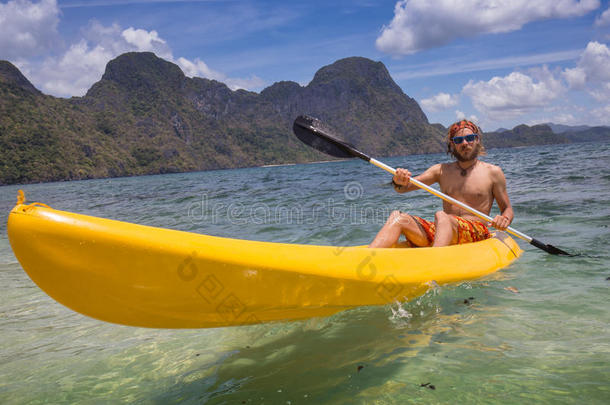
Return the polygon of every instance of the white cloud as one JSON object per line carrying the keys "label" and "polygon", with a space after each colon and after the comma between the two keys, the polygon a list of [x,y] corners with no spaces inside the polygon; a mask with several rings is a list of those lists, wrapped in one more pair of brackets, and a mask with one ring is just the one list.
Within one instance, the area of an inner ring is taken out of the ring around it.
{"label": "white cloud", "polygon": [[64,97],[84,95],[91,86],[100,79],[108,62],[123,53],[149,51],[164,59],[177,63],[183,70],[187,76],[199,76],[222,81],[234,90],[239,88],[252,89],[262,88],[265,82],[255,75],[248,78],[233,78],[212,69],[199,58],[192,61],[182,57],[175,61],[170,47],[155,29],[150,31],[133,27],[123,29],[117,24],[105,26],[94,20],[81,30],[81,36],[68,46],[62,45],[62,39],[57,30],[61,14],[56,0],[41,0],[37,2],[29,0],[11,0],[6,3],[0,3],[0,58],[11,60],[31,80],[33,84],[47,94]]}
{"label": "white cloud", "polygon": [[255,75],[251,75],[250,77],[246,78],[228,78],[223,82],[226,84],[233,90],[243,89],[246,90],[262,89],[266,83],[263,79]]}
{"label": "white cloud", "polygon": [[476,109],[492,119],[502,119],[515,117],[548,105],[567,90],[561,83],[546,67],[530,71],[530,75],[518,72],[513,72],[504,77],[494,77],[490,80],[477,82],[469,81],[462,90],[465,95],[469,96]]}
{"label": "white cloud", "polygon": [[576,68],[568,68],[563,71],[562,74],[567,82],[569,87],[572,89],[583,89],[586,83],[586,74],[584,70],[578,67]]}
{"label": "white cloud", "polygon": [[588,89],[588,93],[596,100],[600,102],[610,100],[610,83],[601,83],[596,86],[592,86],[592,87]]}
{"label": "white cloud", "polygon": [[533,117],[526,120],[523,124],[530,126],[552,123],[554,124],[571,125],[582,125],[582,115],[577,118],[571,113],[563,112],[558,112],[551,116],[547,115]]}
{"label": "white cloud", "polygon": [[585,71],[588,81],[601,82],[606,82],[610,81],[610,49],[604,44],[593,41],[594,42],[589,42],[578,63],[578,67],[583,69]]}
{"label": "white cloud", "polygon": [[161,39],[155,31],[148,32],[141,29],[130,28],[123,30],[116,24],[109,26],[104,26],[94,20],[82,32],[84,38],[73,44],[60,56],[48,56],[37,68],[29,64],[28,69],[32,82],[45,93],[60,96],[83,96],[93,83],[100,79],[108,62],[122,53],[133,51],[151,51],[165,58],[172,59],[171,51],[165,41]]}
{"label": "white cloud", "polygon": [[459,100],[459,95],[449,95],[451,94],[441,92],[441,93],[429,98],[421,100],[420,104],[427,110],[435,112],[448,109],[457,105]]}
{"label": "white cloud", "polygon": [[606,105],[595,109],[591,111],[591,115],[593,119],[591,121],[591,125],[610,125],[610,105]]}
{"label": "white cloud", "polygon": [[533,125],[552,122],[556,124],[571,125],[588,125],[592,126],[605,125],[610,125],[610,104],[605,105],[601,105],[595,108],[591,108],[580,105],[572,104],[568,104],[558,107],[549,109],[552,114],[537,117],[529,119],[526,123],[528,125]]}
{"label": "white cloud", "polygon": [[192,61],[182,57],[175,60],[168,44],[155,30],[148,31],[131,27],[123,29],[117,24],[105,26],[96,21],[91,21],[88,26],[81,30],[82,38],[72,44],[68,48],[58,55],[47,54],[43,61],[39,62],[25,58],[12,58],[15,63],[32,82],[36,86],[45,93],[60,97],[83,96],[93,84],[100,79],[108,62],[123,53],[136,51],[140,52],[147,51],[153,52],[160,57],[178,64],[188,77],[198,76],[222,81],[234,90],[239,88],[252,89],[262,88],[265,82],[261,79],[255,76],[248,78],[232,78],[222,73],[209,68],[207,64],[198,58]]}
{"label": "white cloud", "polygon": [[562,73],[570,88],[578,90],[585,90],[598,101],[610,100],[610,49],[604,44],[594,41],[588,43],[586,48],[583,52],[575,68],[567,68]]}
{"label": "white cloud", "polygon": [[226,79],[225,75],[219,72],[213,70],[209,68],[207,64],[198,58],[195,59],[195,61],[191,61],[181,56],[176,62],[184,72],[186,76],[191,77],[202,77],[215,80],[222,81]]}
{"label": "white cloud", "polygon": [[84,95],[91,84],[100,79],[104,69],[105,63],[113,57],[113,53],[101,46],[90,47],[85,40],[81,40],[80,42],[73,44],[63,56],[57,58],[53,57],[47,58],[42,64],[35,77],[34,83],[40,82],[41,86],[43,92],[61,96]]}
{"label": "white cloud", "polygon": [[60,12],[56,0],[42,0],[36,3],[28,0],[12,0],[5,3],[0,3],[0,58],[16,60],[33,56],[55,46],[61,42],[57,29]]}
{"label": "white cloud", "polygon": [[552,122],[557,124],[572,125],[578,122],[579,122],[573,114],[569,113],[564,113],[556,115],[555,115],[553,119],[545,121],[543,122]]}
{"label": "white cloud", "polygon": [[600,6],[599,0],[499,0],[493,1],[463,0],[458,3],[454,0],[400,0],[395,4],[394,17],[388,26],[384,26],[380,36],[376,39],[376,46],[380,51],[395,55],[405,55],[429,48],[444,45],[458,38],[463,38],[486,33],[496,33],[516,31],[529,22],[553,18],[566,18],[584,15]]}
{"label": "white cloud", "polygon": [[[529,122],[552,122],[573,125],[585,123],[592,125],[606,125],[610,120],[603,115],[608,112],[607,107],[587,108],[577,105],[568,105],[570,98],[560,97],[568,91],[583,90],[598,102],[607,104],[610,98],[610,50],[606,44],[591,41],[582,52],[574,67],[566,68],[562,71],[556,70],[552,73],[546,66],[530,69],[527,73],[514,72],[504,77],[495,77],[488,81],[470,82],[463,87],[462,93],[469,96],[475,108],[484,114],[486,120],[495,120],[510,119],[524,115]],[[544,112],[546,119],[538,114]]]}
{"label": "white cloud", "polygon": [[610,25],[610,8],[606,9],[601,15],[596,18],[595,22],[595,26],[600,27],[602,27]]}
{"label": "white cloud", "polygon": [[213,70],[203,61],[198,58],[195,59],[195,61],[191,61],[181,56],[176,62],[188,77],[202,77],[223,82],[232,90],[243,89],[249,90],[262,88],[265,84],[264,80],[254,75],[249,78],[231,78],[223,73]]}
{"label": "white cloud", "polygon": [[140,52],[147,51],[155,52],[159,57],[172,59],[171,51],[167,45],[166,41],[159,37],[157,31],[153,30],[149,32],[142,29],[134,29],[132,26],[122,31],[121,35],[129,45],[135,46],[135,50]]}
{"label": "white cloud", "polygon": [[472,115],[468,116],[463,112],[459,110],[456,110],[455,113],[456,118],[458,121],[461,120],[466,119],[471,121],[478,125],[479,125],[479,119],[476,115],[470,114]]}

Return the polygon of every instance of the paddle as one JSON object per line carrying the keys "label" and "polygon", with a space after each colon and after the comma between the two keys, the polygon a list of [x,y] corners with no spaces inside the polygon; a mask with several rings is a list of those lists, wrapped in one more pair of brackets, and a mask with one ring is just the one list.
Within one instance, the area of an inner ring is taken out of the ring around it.
{"label": "paddle", "polygon": [[[332,156],[342,158],[350,158],[357,157],[393,174],[395,174],[396,170],[385,164],[370,157],[357,149],[352,145],[342,140],[335,135],[331,129],[319,120],[315,118],[307,116],[300,116],[295,119],[293,126],[293,130],[296,136],[304,143],[320,151]],[[423,189],[444,200],[458,206],[476,216],[488,222],[492,222],[492,218],[449,196],[413,178],[409,181],[416,186]],[[510,227],[506,231],[528,242],[532,245],[551,254],[572,256],[572,255],[556,247],[544,243]]]}

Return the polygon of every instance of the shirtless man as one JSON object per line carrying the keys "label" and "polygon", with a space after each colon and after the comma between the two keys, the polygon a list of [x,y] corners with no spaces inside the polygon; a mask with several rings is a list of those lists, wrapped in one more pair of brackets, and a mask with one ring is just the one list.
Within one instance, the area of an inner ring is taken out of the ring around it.
{"label": "shirtless man", "polygon": [[[481,139],[481,131],[473,122],[462,120],[452,125],[448,131],[447,144],[447,152],[456,158],[455,162],[434,165],[415,178],[428,186],[438,182],[442,192],[488,215],[495,199],[499,207],[501,213],[494,218],[490,225],[500,230],[505,230],[513,220],[514,215],[506,189],[506,181],[502,170],[497,166],[478,160],[478,156],[485,154]],[[489,229],[480,219],[459,207],[444,201],[442,211],[436,212],[434,222],[394,210],[369,247],[392,247],[398,242],[400,235],[404,234],[409,245],[418,247],[433,246],[437,247],[477,241],[490,237]],[[411,174],[408,170],[399,168],[392,180],[395,191],[403,193],[419,189],[410,183]]]}

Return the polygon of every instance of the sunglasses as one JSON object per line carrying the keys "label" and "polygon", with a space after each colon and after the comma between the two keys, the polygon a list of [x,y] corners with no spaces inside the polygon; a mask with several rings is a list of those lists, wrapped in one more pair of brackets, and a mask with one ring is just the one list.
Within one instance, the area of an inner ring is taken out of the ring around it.
{"label": "sunglasses", "polygon": [[470,142],[474,142],[477,138],[478,140],[478,134],[468,134],[470,135],[460,136],[456,136],[452,138],[453,143],[457,145],[462,143],[465,140],[470,143]]}

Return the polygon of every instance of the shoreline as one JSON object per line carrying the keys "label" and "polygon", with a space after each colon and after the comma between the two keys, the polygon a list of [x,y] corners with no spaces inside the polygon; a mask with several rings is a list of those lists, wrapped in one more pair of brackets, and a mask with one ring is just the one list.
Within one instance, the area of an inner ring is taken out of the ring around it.
{"label": "shoreline", "polygon": [[[345,159],[335,159],[323,160],[308,162],[300,162],[262,165],[256,166],[234,167],[203,170],[186,171],[182,172],[160,173],[138,174],[113,177],[96,177],[77,179],[61,179],[50,181],[35,181],[24,183],[0,184],[0,188],[15,186],[24,186],[36,184],[40,184],[57,183],[79,181],[98,180],[108,180],[125,178],[151,176],[164,175],[176,175],[190,173],[208,172],[222,170],[229,170],[253,168],[264,168],[288,166],[326,163],[339,162],[353,160],[349,158]],[[495,147],[487,148],[488,151],[492,150],[517,149],[548,146],[552,147],[574,145],[571,142],[567,144],[552,144],[530,145],[524,145],[508,147]],[[403,157],[408,157],[439,154],[443,154],[443,152],[434,152],[430,153],[420,153],[407,155],[393,156],[379,156],[378,159],[389,159]],[[606,141],[597,141],[581,142],[576,144],[589,143],[609,143]]]}

